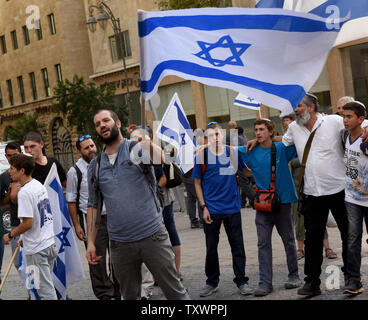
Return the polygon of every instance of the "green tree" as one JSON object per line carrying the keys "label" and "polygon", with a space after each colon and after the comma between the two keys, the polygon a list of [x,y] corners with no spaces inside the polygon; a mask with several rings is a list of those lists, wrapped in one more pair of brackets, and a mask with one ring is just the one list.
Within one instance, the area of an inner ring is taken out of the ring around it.
{"label": "green tree", "polygon": [[41,134],[42,136],[42,133],[43,129],[47,126],[45,124],[38,121],[39,114],[37,112],[33,112],[35,113],[29,115],[25,114],[15,122],[14,126],[11,126],[6,129],[6,134],[7,140],[12,140],[17,142],[21,144],[23,144],[23,139],[26,134],[27,133],[31,131],[37,132]]}
{"label": "green tree", "polygon": [[232,6],[232,1],[230,0],[161,0],[163,1],[158,1],[158,5],[160,10],[170,10],[183,9],[190,8],[211,7],[225,7]]}
{"label": "green tree", "polygon": [[71,128],[76,128],[76,130],[79,135],[90,134],[96,143],[101,146],[102,142],[96,133],[93,121],[93,116],[95,112],[101,109],[107,109],[112,110],[118,115],[122,125],[121,131],[125,136],[128,122],[128,114],[127,105],[123,105],[115,106],[114,99],[115,87],[112,85],[98,87],[94,82],[85,83],[82,77],[75,75],[72,80],[59,81],[57,86],[54,89],[54,96],[56,100],[53,107],[55,113],[66,115],[67,125]]}

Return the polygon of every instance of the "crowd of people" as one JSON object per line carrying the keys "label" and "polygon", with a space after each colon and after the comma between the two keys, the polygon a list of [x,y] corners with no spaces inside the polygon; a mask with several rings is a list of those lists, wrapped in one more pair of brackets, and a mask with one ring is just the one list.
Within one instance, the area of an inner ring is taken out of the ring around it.
{"label": "crowd of people", "polygon": [[[255,139],[247,141],[242,128],[233,120],[228,123],[229,133],[224,136],[222,127],[216,122],[212,122],[198,135],[193,169],[181,176],[187,195],[187,211],[191,228],[203,230],[205,237],[205,284],[200,293],[201,297],[210,296],[219,289],[220,271],[218,248],[220,228],[223,224],[231,248],[234,282],[241,295],[265,296],[273,292],[272,245],[272,233],[275,226],[284,246],[288,271],[284,289],[297,289],[298,295],[313,296],[321,294],[320,280],[323,251],[328,259],[336,259],[337,255],[329,245],[326,225],[329,214],[334,217],[341,236],[343,271],[345,279],[344,293],[355,295],[363,292],[360,269],[363,222],[367,221],[368,193],[368,134],[365,105],[349,97],[343,97],[338,102],[338,113],[334,115],[320,114],[317,96],[307,93],[295,110],[295,114],[282,117],[285,133],[277,137],[274,123],[268,119],[257,119],[253,126]],[[94,116],[95,129],[104,146],[100,154],[90,134],[80,135],[75,144],[81,158],[66,172],[56,159],[45,156],[42,135],[30,131],[24,138],[25,155],[21,151],[20,144],[9,142],[4,151],[11,168],[0,176],[0,203],[10,205],[11,219],[10,231],[2,233],[2,244],[11,244],[13,253],[20,244],[23,248],[27,264],[38,268],[40,272],[40,285],[36,293],[40,299],[55,300],[60,297],[52,282],[52,270],[56,257],[52,215],[46,189],[43,184],[54,162],[61,182],[65,190],[68,209],[77,239],[84,242],[93,292],[99,300],[151,298],[153,285],[158,285],[167,299],[187,300],[192,298],[182,283],[181,262],[181,243],[174,219],[174,199],[171,171],[176,164],[168,163],[167,158],[173,159],[176,151],[171,147],[168,156],[162,147],[153,143],[152,130],[134,125],[129,126],[129,139],[122,136],[119,117],[112,110],[99,110]],[[241,209],[252,206],[256,211],[255,220],[258,242],[259,283],[257,288],[251,288],[246,271],[246,254],[243,235]],[[304,259],[304,284],[299,275],[298,260]],[[4,248],[0,245],[0,268]],[[19,268],[19,256],[14,261],[14,267]]]}

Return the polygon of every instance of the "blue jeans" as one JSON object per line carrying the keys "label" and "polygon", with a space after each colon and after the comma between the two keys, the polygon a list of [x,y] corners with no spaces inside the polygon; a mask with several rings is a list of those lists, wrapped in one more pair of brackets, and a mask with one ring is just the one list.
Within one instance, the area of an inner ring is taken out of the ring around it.
{"label": "blue jeans", "polygon": [[288,270],[289,271],[288,278],[293,279],[299,278],[298,273],[298,268],[293,221],[290,204],[282,204],[279,210],[276,212],[269,213],[269,212],[256,211],[256,216],[255,220],[256,224],[258,240],[258,250],[259,270],[260,278],[259,285],[264,285],[272,288],[272,278],[273,274],[272,267],[272,231],[274,226],[275,226],[283,242],[286,254]]}
{"label": "blue jeans", "polygon": [[210,214],[211,218],[214,221],[210,224],[204,223],[204,231],[206,239],[206,255],[205,270],[207,278],[206,283],[216,287],[219,282],[220,270],[218,254],[218,247],[220,230],[222,222],[223,222],[230,246],[232,254],[233,268],[235,276],[233,280],[238,287],[247,282],[249,278],[245,276],[245,270],[246,258],[245,254],[242,229],[241,216],[240,211],[239,213],[229,214]]}
{"label": "blue jeans", "polygon": [[345,202],[347,212],[348,224],[347,251],[347,264],[346,269],[350,279],[354,279],[360,281],[361,276],[360,272],[361,264],[361,247],[363,227],[363,221],[364,217],[368,215],[368,207],[361,206],[353,203]]}

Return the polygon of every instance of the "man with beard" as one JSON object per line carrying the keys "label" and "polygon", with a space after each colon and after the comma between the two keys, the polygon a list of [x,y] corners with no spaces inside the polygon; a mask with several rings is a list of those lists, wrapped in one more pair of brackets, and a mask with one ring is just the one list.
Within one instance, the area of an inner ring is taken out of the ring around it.
{"label": "man with beard", "polygon": [[297,291],[299,295],[311,296],[320,294],[320,277],[323,258],[323,241],[329,210],[335,218],[340,234],[342,242],[342,253],[343,265],[342,270],[346,278],[347,234],[348,222],[344,199],[345,195],[343,151],[341,140],[341,133],[344,128],[343,119],[336,115],[321,116],[318,112],[318,100],[316,96],[308,93],[295,109],[296,121],[290,124],[282,140],[286,146],[295,144],[300,162],[301,164],[305,146],[311,134],[316,129],[307,160],[304,176],[304,183],[302,192],[303,198],[301,212],[304,216],[304,222],[306,231],[305,238],[305,263],[304,272],[306,276],[304,286]]}
{"label": "man with beard", "polygon": [[[95,241],[97,228],[96,223],[99,193],[94,189],[93,181],[98,181],[98,187],[103,197],[108,217],[107,226],[110,242],[112,265],[119,283],[122,296],[127,300],[135,300],[141,298],[141,264],[145,263],[163,292],[167,299],[181,300],[190,298],[180,281],[175,266],[172,248],[162,218],[161,207],[156,205],[156,183],[152,167],[148,165],[147,177],[138,165],[139,161],[135,155],[141,155],[145,164],[159,164],[163,162],[163,154],[161,148],[153,144],[151,140],[143,138],[130,152],[130,145],[132,141],[125,139],[120,132],[121,123],[117,115],[109,110],[100,110],[94,116],[94,122],[97,133],[105,143],[105,147],[98,162],[97,158],[93,159],[88,169],[88,187],[89,193],[87,217],[88,233],[88,244],[86,256],[89,263],[93,265],[100,263],[101,256],[96,255]],[[147,180],[153,177],[153,185]]]}
{"label": "man with beard", "polygon": [[[70,168],[67,174],[66,197],[69,213],[77,236],[79,240],[83,241],[87,249],[86,232],[86,221],[88,194],[87,172],[88,166],[91,161],[96,155],[97,150],[94,142],[89,134],[79,137],[76,143],[76,147],[81,157],[74,166]],[[96,297],[101,300],[110,300],[115,297],[120,297],[118,285],[112,282],[107,271],[106,262],[106,258],[109,247],[109,242],[107,230],[107,221],[106,212],[104,209],[101,216],[101,222],[99,226],[95,242],[97,253],[102,256],[101,262],[97,265],[89,265],[90,275],[93,291]]]}

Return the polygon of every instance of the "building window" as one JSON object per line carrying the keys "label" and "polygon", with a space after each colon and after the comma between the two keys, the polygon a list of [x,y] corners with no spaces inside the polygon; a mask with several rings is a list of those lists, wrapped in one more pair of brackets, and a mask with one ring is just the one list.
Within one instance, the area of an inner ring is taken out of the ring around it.
{"label": "building window", "polygon": [[7,53],[6,41],[5,36],[6,35],[2,35],[0,38],[1,48],[2,53],[5,54]]}
{"label": "building window", "polygon": [[354,92],[355,99],[363,103],[367,106],[368,104],[368,43],[364,43],[349,47],[348,48],[350,56],[351,73],[353,82]]}
{"label": "building window", "polygon": [[0,89],[0,108],[3,108],[3,100],[2,96],[1,87]]}
{"label": "building window", "polygon": [[35,23],[36,27],[36,31],[37,37],[38,40],[42,40],[43,36],[42,35],[42,29],[41,22],[42,21],[38,20]]}
{"label": "building window", "polygon": [[123,56],[126,57],[130,57],[131,55],[131,48],[130,44],[129,31],[124,31],[115,37],[116,36],[113,36],[109,37],[110,46],[112,58],[112,62],[114,63],[120,60],[122,60]]}
{"label": "building window", "polygon": [[25,45],[29,45],[30,43],[29,32],[27,26],[23,26],[22,29],[23,29],[23,33]]}
{"label": "building window", "polygon": [[14,50],[18,49],[18,45],[16,31],[14,30],[15,31],[11,31],[11,35],[13,46],[13,48]]}
{"label": "building window", "polygon": [[14,105],[14,101],[13,92],[11,80],[7,80],[6,82],[7,82],[8,93],[9,99],[11,105]]}
{"label": "building window", "polygon": [[51,91],[49,83],[48,74],[47,68],[45,68],[41,70],[43,78],[45,91],[45,96],[48,97],[51,95]]}
{"label": "building window", "polygon": [[19,90],[21,98],[21,102],[24,103],[26,102],[25,96],[24,85],[22,76],[18,76],[17,78]]}
{"label": "building window", "polygon": [[48,17],[50,29],[51,36],[52,35],[56,34],[56,28],[55,23],[54,14],[49,14]]}
{"label": "building window", "polygon": [[60,83],[61,82],[63,81],[62,76],[61,66],[60,64],[56,64],[55,67],[57,79]]}
{"label": "building window", "polygon": [[37,90],[35,76],[34,72],[32,72],[29,74],[30,78],[31,85],[33,98],[35,100],[39,99],[38,98],[37,94]]}

